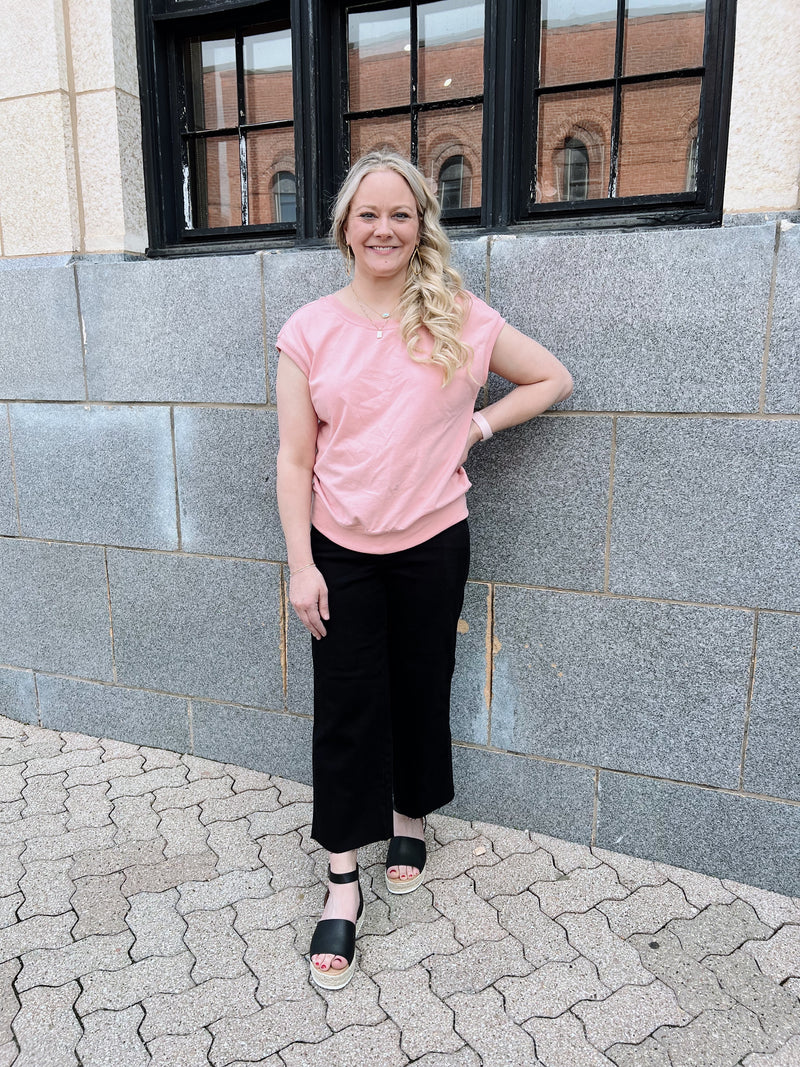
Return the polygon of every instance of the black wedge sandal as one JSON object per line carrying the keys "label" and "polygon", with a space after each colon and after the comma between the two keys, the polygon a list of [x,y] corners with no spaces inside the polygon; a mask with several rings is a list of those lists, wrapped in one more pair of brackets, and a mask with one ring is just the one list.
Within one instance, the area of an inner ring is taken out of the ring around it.
{"label": "black wedge sandal", "polygon": [[[406,894],[412,892],[419,887],[423,880],[427,855],[425,840],[403,836],[394,836],[391,840],[387,851],[385,880],[388,891],[393,894]],[[388,872],[391,867],[404,865],[418,868],[419,874],[408,879],[390,878]]]}
{"label": "black wedge sandal", "polygon": [[[333,873],[329,866],[328,877],[333,884],[346,884],[359,881],[359,904],[355,923],[346,919],[322,919],[318,922],[311,941],[310,952],[311,957],[317,954],[330,954],[347,959],[347,967],[336,970],[332,969],[324,971],[314,965],[312,960],[310,966],[310,976],[313,982],[323,989],[339,989],[344,987],[351,979],[355,970],[355,940],[363,921],[364,902],[359,880],[358,867],[353,871],[342,874]],[[326,890],[325,901],[326,903],[330,892]]]}

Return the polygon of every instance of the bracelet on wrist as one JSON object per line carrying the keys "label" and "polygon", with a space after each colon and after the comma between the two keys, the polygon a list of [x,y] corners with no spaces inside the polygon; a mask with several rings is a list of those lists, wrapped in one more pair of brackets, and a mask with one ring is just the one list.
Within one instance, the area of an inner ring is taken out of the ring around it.
{"label": "bracelet on wrist", "polygon": [[312,568],[317,565],[313,562],[298,568],[294,571],[290,571],[290,578],[304,571]]}
{"label": "bracelet on wrist", "polygon": [[472,416],[472,421],[476,424],[480,431],[482,440],[486,441],[493,436],[493,432],[485,416],[481,412],[475,411]]}

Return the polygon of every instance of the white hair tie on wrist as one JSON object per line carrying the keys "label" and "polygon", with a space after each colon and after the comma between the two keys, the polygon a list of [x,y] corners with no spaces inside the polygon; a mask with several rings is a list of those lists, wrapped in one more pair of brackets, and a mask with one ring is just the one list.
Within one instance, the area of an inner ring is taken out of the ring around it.
{"label": "white hair tie on wrist", "polygon": [[493,432],[485,416],[480,412],[477,411],[473,413],[472,420],[477,425],[481,432],[482,440],[485,441],[493,436]]}

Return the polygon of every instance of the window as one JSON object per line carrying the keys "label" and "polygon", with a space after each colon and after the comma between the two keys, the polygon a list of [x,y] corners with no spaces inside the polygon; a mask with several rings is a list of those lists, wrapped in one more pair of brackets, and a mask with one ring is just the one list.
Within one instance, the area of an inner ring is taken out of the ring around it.
{"label": "window", "polygon": [[296,222],[296,183],[295,176],[289,171],[280,171],[275,176],[273,183],[274,219],[277,222]]}
{"label": "window", "polygon": [[720,221],[732,60],[734,0],[417,0],[350,3],[330,0],[136,0],[147,199],[153,254],[175,254],[323,241],[328,230],[331,199],[350,160],[375,147],[391,147],[411,156],[435,185],[449,226],[476,232],[510,228],[711,223]]}
{"label": "window", "polygon": [[444,212],[470,205],[472,180],[471,171],[462,154],[448,158],[440,170],[437,190],[440,203]]}
{"label": "window", "polygon": [[589,193],[589,155],[585,144],[579,138],[571,137],[566,140],[563,149],[563,199],[569,201],[587,200]]}

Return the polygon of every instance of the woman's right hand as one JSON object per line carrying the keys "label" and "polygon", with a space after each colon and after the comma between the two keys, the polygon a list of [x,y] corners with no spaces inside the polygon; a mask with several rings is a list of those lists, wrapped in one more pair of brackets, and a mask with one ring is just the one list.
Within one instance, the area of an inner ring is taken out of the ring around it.
{"label": "woman's right hand", "polygon": [[302,570],[290,577],[289,594],[290,602],[302,624],[317,640],[327,635],[323,620],[329,620],[328,595],[327,586],[321,573],[316,567],[312,566]]}

